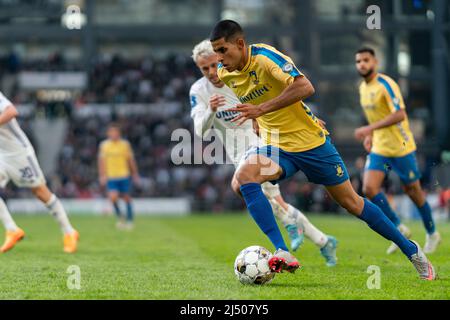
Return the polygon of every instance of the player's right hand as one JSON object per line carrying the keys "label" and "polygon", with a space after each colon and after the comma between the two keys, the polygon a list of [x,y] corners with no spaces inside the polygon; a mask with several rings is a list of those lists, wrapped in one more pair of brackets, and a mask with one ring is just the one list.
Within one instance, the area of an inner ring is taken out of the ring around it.
{"label": "player's right hand", "polygon": [[365,137],[363,143],[364,149],[365,147],[366,152],[370,153],[372,148],[372,137],[373,136],[369,135]]}
{"label": "player's right hand", "polygon": [[132,177],[133,183],[138,186],[140,186],[141,182],[141,178],[140,178],[139,174],[134,174]]}
{"label": "player's right hand", "polygon": [[224,96],[215,94],[216,95],[211,96],[209,103],[210,109],[214,112],[216,112],[218,108],[225,105],[226,101]]}
{"label": "player's right hand", "polygon": [[106,186],[107,182],[107,180],[106,176],[101,176],[99,179],[100,184],[102,187]]}

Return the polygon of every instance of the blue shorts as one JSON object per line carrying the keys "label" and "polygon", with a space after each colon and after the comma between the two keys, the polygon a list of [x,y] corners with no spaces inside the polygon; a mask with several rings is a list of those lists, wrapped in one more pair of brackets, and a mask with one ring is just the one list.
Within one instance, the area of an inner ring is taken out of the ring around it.
{"label": "blue shorts", "polygon": [[107,187],[108,191],[116,191],[123,194],[129,193],[130,189],[130,185],[131,185],[129,176],[128,178],[110,179],[107,182]]}
{"label": "blue shorts", "polygon": [[400,178],[403,184],[407,185],[412,183],[420,179],[421,175],[417,163],[416,156],[416,152],[413,152],[402,157],[387,157],[379,155],[374,153],[370,153],[367,158],[365,170],[373,170],[382,171],[387,174],[389,170],[393,170]]}
{"label": "blue shorts", "polygon": [[325,143],[320,146],[310,150],[302,152],[288,152],[276,147],[269,145],[254,149],[248,154],[260,154],[269,158],[280,166],[283,172],[279,179],[270,182],[274,184],[280,181],[291,177],[299,171],[303,172],[310,182],[327,186],[339,185],[349,179],[348,173],[344,163],[338,152],[328,136]]}

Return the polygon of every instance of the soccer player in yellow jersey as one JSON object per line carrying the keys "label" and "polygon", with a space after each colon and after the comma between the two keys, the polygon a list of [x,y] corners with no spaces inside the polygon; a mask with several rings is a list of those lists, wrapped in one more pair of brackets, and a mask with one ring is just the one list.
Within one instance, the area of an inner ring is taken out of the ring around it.
{"label": "soccer player in yellow jersey", "polygon": [[[98,159],[98,166],[100,182],[102,186],[107,186],[108,196],[113,205],[116,214],[119,219],[117,226],[120,229],[133,229],[133,211],[130,194],[131,176],[135,183],[139,183],[139,179],[138,168],[129,142],[121,137],[121,131],[119,126],[113,123],[109,125],[107,132],[108,139],[101,141]],[[124,222],[118,202],[121,197],[126,204],[127,211],[126,220]]]}
{"label": "soccer player in yellow jersey", "polygon": [[[436,230],[431,210],[420,184],[420,174],[415,156],[416,146],[413,135],[410,129],[404,101],[397,83],[386,75],[377,72],[377,59],[372,48],[365,47],[357,51],[355,62],[360,76],[364,78],[359,87],[360,102],[369,124],[355,130],[355,138],[364,141],[364,147],[369,154],[367,160],[363,183],[363,193],[380,207],[387,216],[405,236],[410,237],[410,230],[401,223],[399,218],[390,206],[381,188],[382,182],[390,169],[399,175],[405,192],[416,205],[421,215],[427,233],[424,253],[431,253],[435,251],[441,239],[440,235]],[[387,250],[388,254],[393,253],[398,247],[393,243]]]}
{"label": "soccer player in yellow jersey", "polygon": [[380,208],[368,200],[361,197],[353,190],[344,164],[339,154],[317,119],[302,101],[316,92],[310,82],[297,68],[291,59],[274,48],[265,44],[247,45],[243,31],[239,24],[231,20],[224,20],[217,23],[210,35],[210,40],[219,60],[218,76],[238,97],[241,103],[228,111],[241,113],[232,120],[239,124],[249,119],[256,119],[266,145],[249,152],[246,159],[237,169],[233,178],[232,186],[236,193],[243,197],[250,213],[260,228],[269,238],[277,250],[269,263],[272,270],[276,272],[286,271],[293,272],[300,267],[297,259],[289,252],[274,218],[270,204],[261,189],[261,184],[267,181],[274,183],[290,177],[301,169],[311,182],[324,185],[332,197],[350,213],[365,221],[372,229],[384,237],[396,243],[413,264],[422,279],[433,280],[436,276],[434,269],[417,243],[409,241],[383,213]]}

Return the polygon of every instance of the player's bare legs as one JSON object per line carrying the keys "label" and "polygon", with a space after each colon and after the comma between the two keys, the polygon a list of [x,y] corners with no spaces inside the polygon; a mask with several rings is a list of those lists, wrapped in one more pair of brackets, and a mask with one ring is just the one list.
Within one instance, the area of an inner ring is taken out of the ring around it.
{"label": "player's bare legs", "polygon": [[63,243],[64,241],[64,251],[68,253],[74,253],[77,249],[77,244],[79,237],[78,233],[71,225],[68,218],[65,210],[60,201],[48,188],[45,183],[39,186],[31,188],[32,193],[48,208],[50,212],[55,218],[59,224],[64,236]]}
{"label": "player's bare legs", "polygon": [[132,201],[131,196],[128,194],[122,194],[121,197],[124,202],[125,202],[127,210],[126,218],[126,222],[124,228],[126,230],[132,230],[134,226],[133,227],[133,222],[134,216],[133,218]]}
{"label": "player's bare legs", "polygon": [[118,219],[116,226],[119,230],[125,229],[125,219],[122,214],[119,206],[120,194],[119,192],[115,190],[110,190],[112,191],[108,191],[108,197],[110,201],[113,206],[114,212]]}
{"label": "player's bare legs", "polygon": [[246,203],[248,209],[253,218],[260,228],[269,238],[277,250],[269,263],[272,270],[278,272],[285,270],[289,272],[295,272],[300,266],[296,258],[290,254],[275,220],[271,205],[269,201],[262,191],[261,183],[268,181],[276,180],[282,175],[282,170],[280,166],[273,161],[261,155],[251,154],[242,165],[238,167],[232,180],[232,187],[235,192],[243,197]]}
{"label": "player's bare legs", "polygon": [[345,209],[351,214],[357,217],[361,216],[364,206],[364,199],[357,194],[354,190],[349,180],[347,180],[341,184],[334,186],[327,186],[326,188],[329,193],[336,202]]}
{"label": "player's bare legs", "polygon": [[120,208],[118,204],[119,198],[120,200],[120,195],[118,191],[114,190],[110,191],[108,191],[108,198],[113,206],[114,211],[118,219],[121,220],[123,219],[122,216]]}
{"label": "player's bare legs", "polygon": [[[411,236],[411,232],[409,228],[402,224],[397,214],[393,210],[390,205],[386,197],[382,191],[381,192],[381,187],[386,175],[384,171],[378,170],[367,170],[364,172],[363,185],[363,194],[367,197],[382,210],[385,215],[393,222],[403,235],[409,239]],[[399,247],[393,242],[387,249],[387,254],[391,254],[395,252]]]}
{"label": "player's bare legs", "polygon": [[427,229],[426,242],[424,248],[424,253],[430,253],[434,252],[441,241],[441,237],[439,233],[435,229],[435,225],[431,215],[431,210],[427,201],[419,180],[414,182],[403,186],[404,191],[414,203],[419,210],[421,214],[426,231]]}

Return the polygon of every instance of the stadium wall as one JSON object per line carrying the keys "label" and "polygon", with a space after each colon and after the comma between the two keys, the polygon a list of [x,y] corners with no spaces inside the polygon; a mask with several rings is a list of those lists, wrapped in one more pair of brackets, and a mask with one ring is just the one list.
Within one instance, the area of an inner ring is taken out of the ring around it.
{"label": "stadium wall", "polygon": [[[132,200],[136,215],[153,215],[176,216],[182,216],[190,214],[191,208],[189,199],[185,198],[141,198]],[[66,210],[71,214],[98,215],[112,215],[113,211],[110,202],[106,199],[61,199]],[[21,214],[48,214],[47,210],[44,205],[37,200],[31,199],[9,199],[7,204],[11,212]]]}

